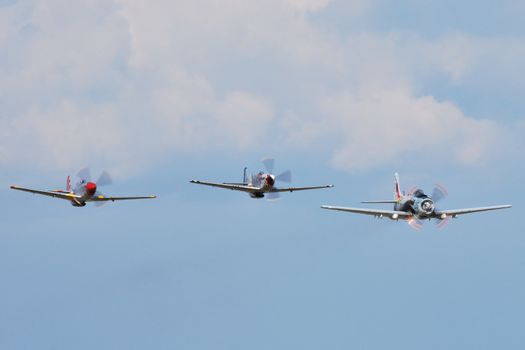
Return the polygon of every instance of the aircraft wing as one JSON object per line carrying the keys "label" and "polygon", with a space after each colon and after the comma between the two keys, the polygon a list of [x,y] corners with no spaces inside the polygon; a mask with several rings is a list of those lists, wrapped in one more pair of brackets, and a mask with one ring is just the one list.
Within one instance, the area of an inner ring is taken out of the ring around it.
{"label": "aircraft wing", "polygon": [[51,191],[38,190],[26,188],[15,186],[10,186],[11,189],[37,194],[56,198],[68,200],[71,200],[75,198],[79,198],[81,197],[72,193],[65,192]]}
{"label": "aircraft wing", "polygon": [[342,211],[354,213],[379,217],[383,216],[384,217],[388,217],[394,219],[402,218],[406,218],[415,215],[409,212],[389,210],[385,210],[369,209],[362,208],[340,207],[322,205],[321,208],[325,209]]}
{"label": "aircraft wing", "polygon": [[376,200],[374,201],[362,201],[359,203],[368,204],[394,204],[398,202],[397,200]]}
{"label": "aircraft wing", "polygon": [[208,182],[196,180],[191,180],[190,183],[198,184],[203,185],[221,188],[239,191],[251,193],[259,192],[261,191],[259,188],[251,186],[238,184],[216,183],[212,182]]}
{"label": "aircraft wing", "polygon": [[306,190],[322,189],[327,188],[331,188],[335,186],[333,185],[323,185],[321,186],[315,186],[299,187],[279,188],[274,188],[269,192],[290,192]]}
{"label": "aircraft wing", "polygon": [[101,195],[97,195],[99,196],[94,196],[86,200],[88,203],[89,201],[96,202],[113,201],[130,200],[147,199],[151,199],[158,198],[155,196],[142,196],[122,197],[108,197]]}
{"label": "aircraft wing", "polygon": [[444,215],[448,216],[452,216],[454,217],[460,215],[472,213],[479,212],[495,210],[503,209],[512,207],[510,206],[512,205],[501,205],[497,206],[480,207],[472,208],[458,209],[448,210],[444,210],[436,211],[436,213],[435,213],[438,217]]}

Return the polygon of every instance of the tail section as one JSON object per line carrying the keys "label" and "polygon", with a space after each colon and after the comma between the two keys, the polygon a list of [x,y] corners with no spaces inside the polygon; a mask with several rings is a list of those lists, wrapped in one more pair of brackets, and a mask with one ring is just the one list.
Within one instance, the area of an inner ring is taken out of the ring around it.
{"label": "tail section", "polygon": [[395,178],[395,200],[397,201],[401,200],[402,196],[399,180],[399,174],[396,172],[394,176]]}
{"label": "tail section", "polygon": [[71,192],[71,178],[69,175],[67,178],[66,186],[66,190],[67,192]]}

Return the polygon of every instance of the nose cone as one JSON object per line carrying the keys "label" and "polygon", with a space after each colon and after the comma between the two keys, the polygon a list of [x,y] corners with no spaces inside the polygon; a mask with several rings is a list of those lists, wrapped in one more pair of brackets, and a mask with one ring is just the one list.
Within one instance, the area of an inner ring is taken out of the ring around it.
{"label": "nose cone", "polygon": [[92,182],[88,182],[85,186],[85,189],[88,194],[91,195],[95,194],[97,188],[96,184]]}
{"label": "nose cone", "polygon": [[271,175],[267,175],[266,180],[267,183],[270,187],[274,185],[275,184],[275,180],[273,176]]}

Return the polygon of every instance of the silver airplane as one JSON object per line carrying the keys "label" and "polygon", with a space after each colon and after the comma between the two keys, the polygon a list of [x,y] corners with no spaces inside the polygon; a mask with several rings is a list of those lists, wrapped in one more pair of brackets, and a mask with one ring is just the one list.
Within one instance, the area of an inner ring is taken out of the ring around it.
{"label": "silver airplane", "polygon": [[61,199],[68,200],[74,207],[84,207],[87,202],[95,202],[95,206],[100,206],[109,201],[133,200],[138,199],[152,199],[157,197],[155,196],[114,197],[107,197],[97,190],[99,186],[111,185],[112,181],[110,175],[105,171],[101,174],[96,182],[91,181],[90,171],[88,168],[84,168],[77,173],[80,180],[72,189],[71,182],[71,177],[67,176],[66,190],[38,190],[15,186],[9,186],[12,189],[37,194]]}
{"label": "silver airplane", "polygon": [[414,188],[406,194],[400,190],[399,180],[399,176],[396,172],[395,177],[395,200],[364,201],[360,203],[387,203],[394,204],[394,210],[382,210],[361,208],[341,207],[323,205],[321,208],[362,214],[381,218],[385,217],[396,221],[400,219],[406,220],[411,227],[417,230],[422,229],[422,224],[420,220],[429,219],[434,219],[438,220],[437,226],[440,228],[444,227],[450,218],[455,218],[460,215],[478,212],[510,208],[512,205],[503,205],[471,208],[447,210],[441,210],[436,208],[435,204],[448,195],[446,190],[441,184],[435,187],[431,196],[426,195],[421,189]]}
{"label": "silver airplane", "polygon": [[301,187],[289,187],[279,188],[274,186],[277,181],[288,183],[291,183],[291,171],[288,170],[276,176],[272,173],[274,166],[274,159],[270,158],[267,158],[262,161],[266,169],[266,172],[260,172],[247,176],[247,167],[244,168],[243,183],[222,183],[208,182],[196,180],[191,180],[190,183],[198,184],[244,192],[249,194],[251,198],[264,198],[266,193],[268,199],[278,199],[280,192],[292,192],[297,191],[330,188],[335,187],[332,185],[328,185]]}

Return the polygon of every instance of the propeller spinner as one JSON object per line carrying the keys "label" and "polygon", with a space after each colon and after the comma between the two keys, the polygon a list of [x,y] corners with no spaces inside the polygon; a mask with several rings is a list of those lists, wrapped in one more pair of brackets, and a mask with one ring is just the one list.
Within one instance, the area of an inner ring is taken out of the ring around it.
{"label": "propeller spinner", "polygon": [[[267,173],[265,180],[269,187],[273,187],[277,181],[286,183],[290,183],[292,178],[291,171],[287,170],[283,172],[276,176],[273,173],[275,163],[275,159],[271,158],[264,158],[262,161]],[[268,200],[275,200],[280,198],[280,194],[277,192],[270,192],[266,195]]]}
{"label": "propeller spinner", "polygon": [[[107,186],[113,183],[111,175],[105,170],[100,174],[96,182],[92,182],[91,177],[91,169],[87,167],[80,170],[77,175],[81,179],[81,184],[85,184],[84,187],[87,194],[91,196],[105,196],[101,192],[97,190],[99,186]],[[105,201],[101,201],[99,202],[95,202],[95,206],[99,207],[105,204]]]}

